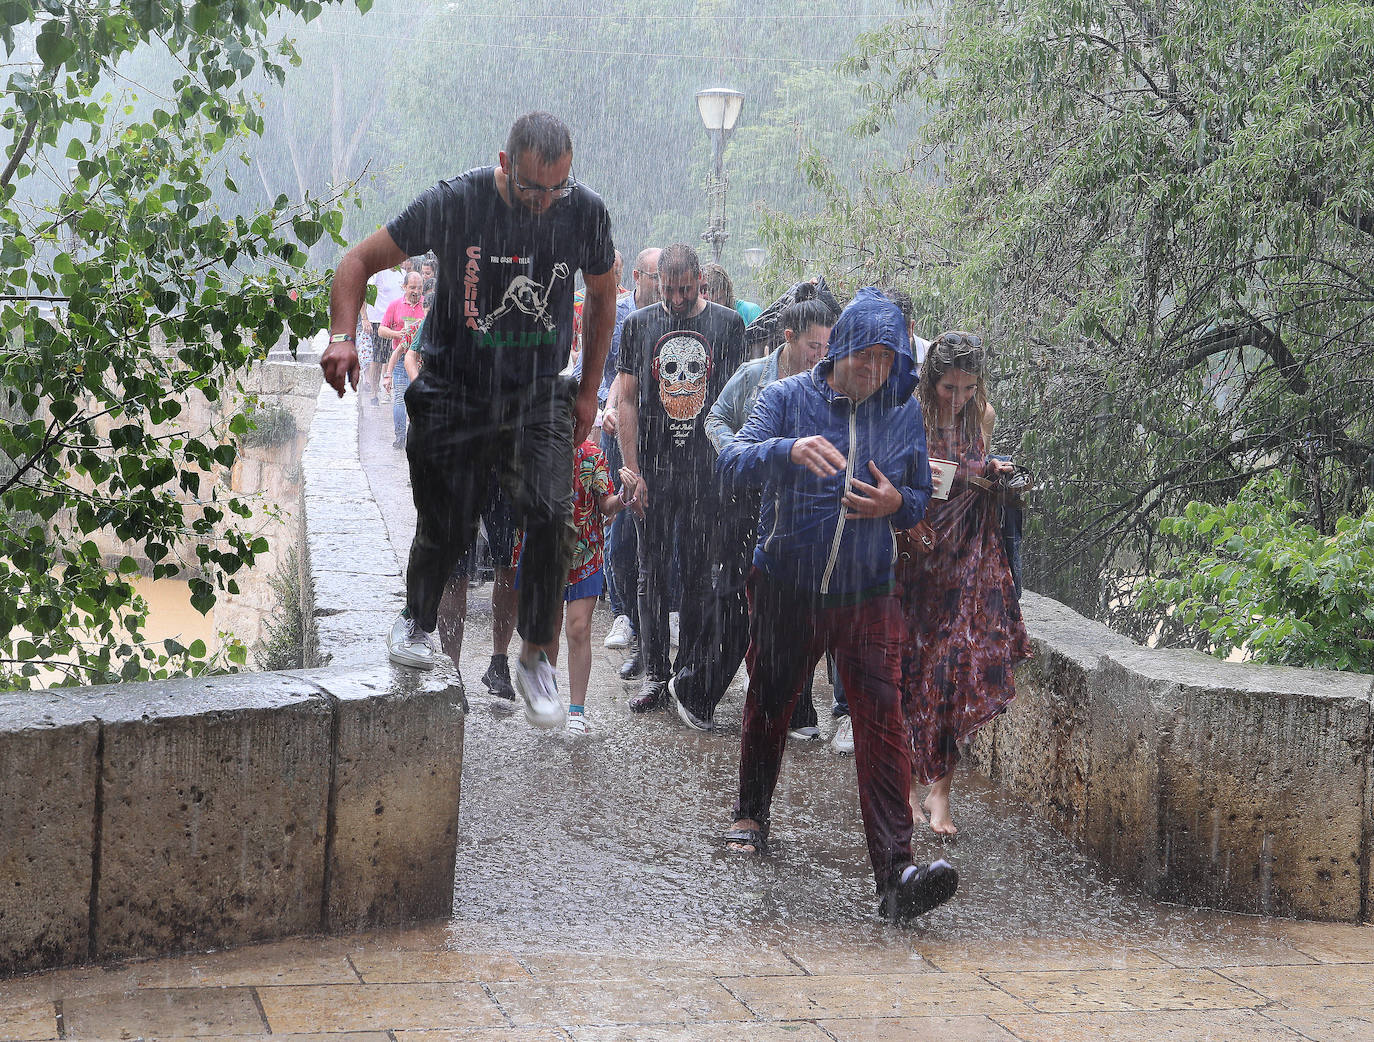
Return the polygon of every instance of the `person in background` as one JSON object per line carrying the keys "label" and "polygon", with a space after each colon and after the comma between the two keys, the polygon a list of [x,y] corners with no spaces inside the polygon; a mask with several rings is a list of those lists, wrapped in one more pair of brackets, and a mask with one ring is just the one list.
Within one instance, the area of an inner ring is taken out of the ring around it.
{"label": "person in background", "polygon": [[920,807],[913,791],[912,811],[940,835],[957,833],[950,810],[950,790],[960,745],[1007,706],[1015,695],[1013,667],[1032,653],[1001,538],[997,498],[988,489],[1010,465],[987,454],[993,419],[984,381],[985,357],[982,339],[974,333],[944,332],[931,343],[918,386],[930,456],[954,466],[953,484],[946,500],[933,500],[925,517],[934,534],[933,548],[926,549],[913,539],[904,545],[896,571],[908,638],[902,661],[903,707],[914,755],[912,781],[930,787]]}
{"label": "person in background", "polygon": [[739,313],[746,326],[760,316],[762,309],[758,304],[737,299],[731,278],[721,264],[711,263],[704,266],[702,270],[703,283],[701,293],[707,300],[735,310]]}
{"label": "person in background", "polygon": [[861,290],[835,323],[826,358],[810,371],[765,387],[742,429],[722,448],[716,470],[726,487],[762,486],[761,540],[756,547],[749,582],[750,621],[749,674],[741,748],[739,797],[725,845],[738,853],[765,854],[769,843],[770,812],[794,704],[823,651],[833,652],[847,691],[854,724],[860,808],[882,916],[906,922],[951,898],[957,887],[958,872],[943,860],[926,866],[912,864],[911,757],[900,700],[901,650],[905,635],[892,574],[896,532],[919,523],[932,491],[920,405],[911,395],[916,379],[904,320],[893,302],[872,288]]}
{"label": "person in background", "polygon": [[392,345],[389,358],[384,368],[383,385],[392,397],[394,439],[392,445],[393,449],[404,448],[407,429],[407,419],[403,394],[419,370],[419,357],[412,349],[417,343],[417,336],[426,314],[422,298],[423,278],[419,272],[413,271],[404,276],[403,296],[389,306],[377,330],[382,342]]}
{"label": "person in background", "polygon": [[[638,645],[638,539],[633,517],[622,512],[612,519],[606,538],[605,571],[608,600],[614,619],[603,644],[609,649],[633,649],[631,656],[621,665],[619,673],[623,680],[639,679],[644,673],[642,652]],[[612,473],[618,473],[623,463],[617,435],[621,386],[618,379],[618,364],[621,338],[625,320],[636,310],[659,302],[659,248],[651,247],[642,250],[636,257],[632,273],[633,291],[620,297],[617,302],[616,321],[601,387],[602,421],[601,447]]]}
{"label": "person in background", "polygon": [[364,302],[359,312],[358,331],[358,351],[360,363],[364,368],[363,394],[368,396],[371,405],[376,406],[380,404],[378,395],[383,375],[387,371],[392,345],[382,340],[377,331],[390,305],[403,296],[406,271],[402,265],[410,263],[407,257],[404,262],[375,273],[368,281],[375,293],[372,303]]}

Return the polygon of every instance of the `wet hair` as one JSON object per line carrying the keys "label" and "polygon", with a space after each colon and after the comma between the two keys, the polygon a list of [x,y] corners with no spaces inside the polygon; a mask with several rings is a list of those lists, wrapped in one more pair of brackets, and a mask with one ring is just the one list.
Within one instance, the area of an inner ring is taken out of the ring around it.
{"label": "wet hair", "polygon": [[970,445],[981,432],[988,401],[984,372],[987,359],[985,347],[974,348],[958,342],[960,331],[947,331],[932,340],[921,368],[917,391],[929,437],[937,414],[938,404],[936,388],[942,377],[951,370],[959,370],[975,375],[977,380],[974,392],[962,409],[959,417],[963,442]]}
{"label": "wet hair", "polygon": [[704,284],[703,288],[711,301],[729,308],[734,308],[736,298],[732,281],[725,269],[717,263],[709,263],[700,270]]}
{"label": "wet hair", "polygon": [[897,305],[909,327],[914,319],[914,305],[911,296],[905,291],[888,286],[879,286],[878,288],[881,293]]}
{"label": "wet hair", "polygon": [[667,272],[679,273],[700,276],[702,270],[697,253],[692,247],[681,243],[676,243],[663,248],[660,255],[658,267],[661,275]]}
{"label": "wet hair", "polygon": [[513,164],[527,153],[533,153],[542,163],[553,164],[573,150],[569,129],[561,119],[547,112],[537,111],[520,116],[511,127],[505,149],[507,155]]}
{"label": "wet hair", "polygon": [[797,287],[794,301],[785,307],[780,314],[777,325],[780,330],[792,330],[797,336],[813,326],[833,326],[836,316],[829,306],[817,296],[817,288],[813,283],[803,282]]}

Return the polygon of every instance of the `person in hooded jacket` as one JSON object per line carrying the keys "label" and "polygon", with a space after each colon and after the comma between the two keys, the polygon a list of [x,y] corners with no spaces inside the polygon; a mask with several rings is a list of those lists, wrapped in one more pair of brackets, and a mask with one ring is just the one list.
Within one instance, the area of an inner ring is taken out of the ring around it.
{"label": "person in hooded jacket", "polygon": [[770,828],[769,812],[795,700],[822,653],[831,651],[848,694],[853,726],[861,813],[882,916],[905,922],[950,899],[957,887],[957,871],[944,860],[922,866],[912,864],[911,755],[900,703],[901,651],[905,628],[893,581],[897,531],[915,526],[924,514],[932,490],[921,406],[912,396],[916,375],[906,323],[897,305],[874,288],[862,289],[834,325],[827,355],[812,369],[765,386],[747,422],[720,452],[715,471],[726,488],[763,487],[758,540],[748,583],[750,611],[749,675],[741,748],[739,797],[727,846],[742,853],[766,853]]}

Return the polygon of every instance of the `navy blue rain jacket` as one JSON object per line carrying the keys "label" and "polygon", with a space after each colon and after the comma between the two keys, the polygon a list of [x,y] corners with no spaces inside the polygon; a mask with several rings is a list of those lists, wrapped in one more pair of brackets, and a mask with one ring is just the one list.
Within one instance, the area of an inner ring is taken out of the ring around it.
{"label": "navy blue rain jacket", "polygon": [[[915,364],[904,318],[895,304],[875,289],[862,289],[833,326],[828,355],[814,369],[771,384],[763,390],[747,422],[718,456],[715,473],[727,488],[764,486],[754,565],[780,583],[829,595],[850,595],[882,589],[892,582],[896,551],[895,532],[915,525],[924,516],[932,488],[921,407],[912,395],[916,382]],[[892,348],[897,355],[887,381],[876,393],[859,403],[834,391],[827,379],[835,360],[877,343]],[[885,518],[846,519],[842,498],[851,479],[875,483],[868,466],[870,459],[903,494],[903,507]],[[847,457],[846,471],[824,479],[789,459],[796,439],[821,434]]]}

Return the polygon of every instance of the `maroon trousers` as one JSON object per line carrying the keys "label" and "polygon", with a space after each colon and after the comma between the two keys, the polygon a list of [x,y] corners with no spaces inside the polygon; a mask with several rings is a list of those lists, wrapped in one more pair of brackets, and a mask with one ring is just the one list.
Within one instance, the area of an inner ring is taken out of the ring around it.
{"label": "maroon trousers", "polygon": [[821,607],[818,595],[775,584],[767,575],[754,568],[749,578],[750,640],[747,656],[750,677],[744,713],[737,818],[757,820],[765,832],[794,704],[823,652],[832,652],[848,698],[853,725],[860,805],[871,863],[879,893],[892,884],[911,859],[912,816],[909,802],[911,754],[900,703],[900,646],[904,624],[896,595],[881,595],[843,607]]}

